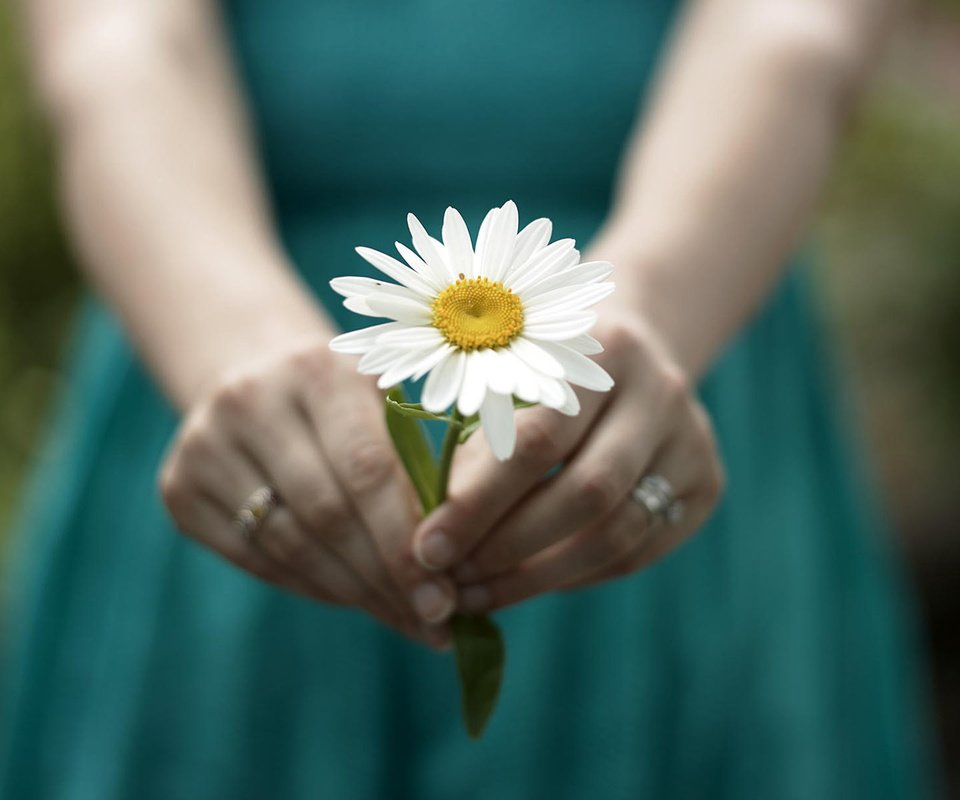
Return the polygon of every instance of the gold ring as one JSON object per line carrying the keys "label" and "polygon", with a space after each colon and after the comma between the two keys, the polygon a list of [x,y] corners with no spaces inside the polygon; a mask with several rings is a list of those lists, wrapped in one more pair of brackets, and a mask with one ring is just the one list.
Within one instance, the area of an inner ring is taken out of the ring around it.
{"label": "gold ring", "polygon": [[234,524],[238,527],[245,538],[250,539],[262,525],[267,516],[279,503],[279,498],[275,490],[271,487],[264,485],[254,490],[238,510],[234,517]]}

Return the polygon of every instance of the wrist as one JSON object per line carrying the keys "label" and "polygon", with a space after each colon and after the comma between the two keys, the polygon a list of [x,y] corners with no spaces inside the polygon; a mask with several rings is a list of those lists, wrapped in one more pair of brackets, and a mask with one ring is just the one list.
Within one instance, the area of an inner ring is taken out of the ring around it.
{"label": "wrist", "polygon": [[612,277],[617,289],[598,308],[601,319],[617,318],[635,321],[649,331],[669,354],[678,367],[695,380],[703,370],[707,360],[702,343],[698,343],[697,326],[690,324],[691,311],[683,302],[678,279],[680,270],[672,267],[670,258],[651,247],[645,247],[637,230],[625,230],[620,226],[609,225],[599,233],[586,252],[584,260],[605,260],[615,265]]}
{"label": "wrist", "polygon": [[167,372],[169,386],[175,403],[182,409],[189,407],[232,372],[243,369],[245,365],[305,346],[309,342],[323,347],[335,334],[334,326],[308,291],[294,280],[282,281],[240,281],[209,304],[203,324],[190,327],[189,341],[184,337],[179,346],[173,349],[174,359]]}

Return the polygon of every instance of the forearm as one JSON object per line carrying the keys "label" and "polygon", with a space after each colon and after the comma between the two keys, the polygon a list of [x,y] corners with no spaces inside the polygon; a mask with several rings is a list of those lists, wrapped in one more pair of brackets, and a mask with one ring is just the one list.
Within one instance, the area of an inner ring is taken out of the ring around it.
{"label": "forearm", "polygon": [[624,164],[614,210],[590,255],[618,264],[618,291],[610,302],[639,311],[656,326],[680,363],[694,378],[700,375],[727,340],[741,327],[776,282],[783,264],[805,227],[827,171],[851,96],[855,95],[882,32],[880,2],[826,4],[765,0],[709,0],[699,3],[683,26],[646,126],[631,147]]}
{"label": "forearm", "polygon": [[224,57],[213,35],[200,36],[195,19],[181,38],[175,25],[145,28],[135,15],[117,13],[88,29],[77,28],[62,44],[67,48],[47,57],[41,81],[58,133],[62,187],[68,220],[85,271],[117,313],[158,379],[178,406],[187,407],[208,382],[239,361],[326,327],[325,320],[296,279],[275,242],[238,101]]}

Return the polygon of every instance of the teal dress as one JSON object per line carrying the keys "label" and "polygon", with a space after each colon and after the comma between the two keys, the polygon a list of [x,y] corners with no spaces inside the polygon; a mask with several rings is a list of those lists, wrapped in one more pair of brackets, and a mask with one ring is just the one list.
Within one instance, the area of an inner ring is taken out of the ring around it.
{"label": "teal dress", "polygon": [[[921,798],[928,790],[912,631],[896,572],[831,399],[831,379],[813,323],[803,267],[794,265],[759,314],[723,354],[699,388],[714,419],[729,473],[729,490],[713,519],[694,540],[649,570],[590,590],[546,596],[498,614],[510,648],[502,702],[483,740],[473,743],[462,730],[452,658],[403,640],[360,613],[314,604],[257,582],[175,531],[159,502],[154,474],[178,421],[106,308],[88,299],[79,314],[64,392],[32,482],[6,580],[0,703],[0,795],[6,800],[355,800],[717,798]],[[226,24],[253,114],[280,235],[293,263],[334,317],[347,328],[363,322],[341,309],[326,282],[366,268],[351,248],[360,243],[388,252],[411,210],[436,231],[446,204],[456,205],[475,228],[485,210],[512,197],[526,220],[549,215],[560,234],[587,243],[608,210],[618,159],[677,8],[667,0],[394,0],[238,0],[224,6]]]}

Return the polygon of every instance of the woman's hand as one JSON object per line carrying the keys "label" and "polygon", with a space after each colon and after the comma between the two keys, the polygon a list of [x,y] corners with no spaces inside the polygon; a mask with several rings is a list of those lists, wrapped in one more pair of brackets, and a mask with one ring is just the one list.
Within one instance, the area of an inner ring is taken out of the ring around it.
{"label": "woman's hand", "polygon": [[[188,413],[166,458],[160,478],[163,500],[181,530],[257,577],[321,601],[359,606],[396,629],[440,647],[448,635],[441,624],[453,609],[455,590],[448,578],[428,573],[411,555],[410,542],[418,517],[412,490],[394,452],[383,421],[383,400],[371,382],[329,352],[326,341],[319,338],[249,363],[222,378]],[[255,489],[265,485],[274,488],[281,501],[252,536],[246,539],[233,522],[234,515]]]}
{"label": "woman's hand", "polygon": [[[495,461],[484,441],[469,441],[455,459],[448,500],[419,525],[414,541],[415,552],[424,564],[438,570],[450,569],[460,585],[459,608],[472,613],[496,609],[551,590],[572,588],[628,574],[663,556],[704,524],[715,505],[725,483],[710,423],[685,377],[649,329],[635,316],[608,313],[592,333],[606,348],[596,359],[616,381],[611,393],[580,392],[581,414],[571,418],[541,407],[518,413],[517,452],[508,462]],[[648,511],[630,496],[640,479],[652,473],[666,477],[686,511],[679,524],[652,524]],[[559,464],[563,469],[547,476]]]}

